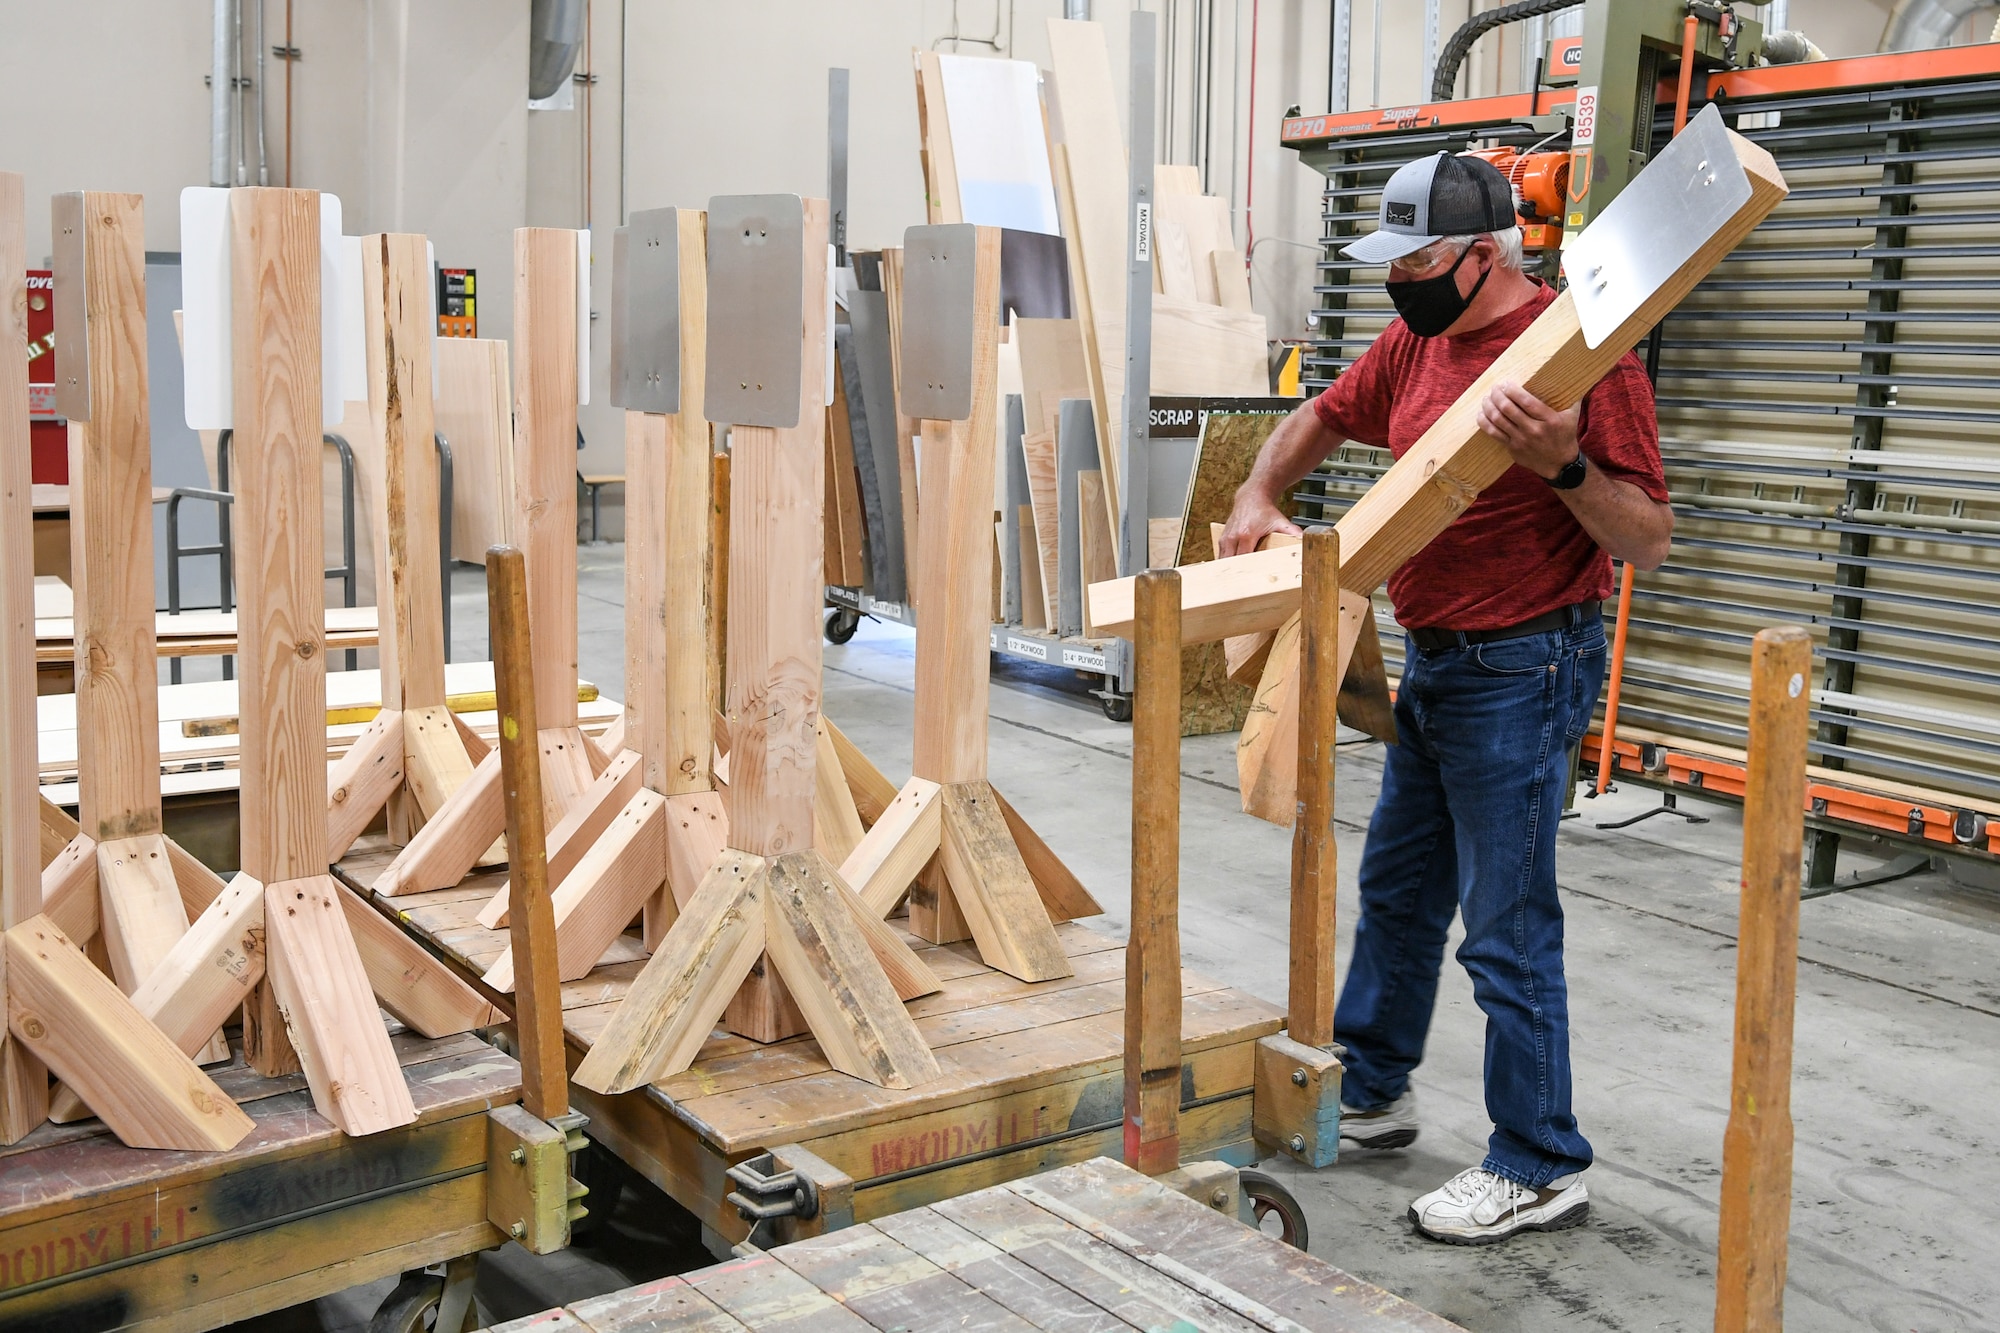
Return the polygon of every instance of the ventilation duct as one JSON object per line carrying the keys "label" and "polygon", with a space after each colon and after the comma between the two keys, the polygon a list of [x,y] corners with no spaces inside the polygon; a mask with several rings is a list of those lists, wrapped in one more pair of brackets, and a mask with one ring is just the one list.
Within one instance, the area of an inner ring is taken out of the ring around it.
{"label": "ventilation duct", "polygon": [[1991,6],[1993,0],[1899,0],[1891,15],[1879,49],[1883,51],[1908,51],[1930,49],[1947,45],[1955,29],[1972,13]]}
{"label": "ventilation duct", "polygon": [[529,98],[540,100],[553,96],[572,75],[581,43],[586,0],[532,0],[531,15]]}

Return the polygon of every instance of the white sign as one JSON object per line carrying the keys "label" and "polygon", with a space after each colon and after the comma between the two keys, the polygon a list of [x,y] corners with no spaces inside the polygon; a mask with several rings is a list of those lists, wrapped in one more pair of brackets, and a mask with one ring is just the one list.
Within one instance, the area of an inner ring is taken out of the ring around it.
{"label": "white sign", "polygon": [[1148,263],[1151,259],[1152,235],[1150,202],[1140,201],[1136,207],[1136,260]]}
{"label": "white sign", "polygon": [[1048,657],[1047,645],[1031,640],[1024,639],[1010,635],[1007,639],[1007,650],[1015,654],[1046,662]]}
{"label": "white sign", "polygon": [[1597,85],[1579,89],[1576,98],[1572,136],[1573,149],[1581,149],[1591,146],[1594,142],[1598,109],[1599,91]]}
{"label": "white sign", "polygon": [[[181,194],[181,230],[183,281],[183,357],[185,421],[192,430],[220,430],[233,428],[232,321],[232,285],[230,193],[226,188],[188,187]],[[340,199],[322,191],[320,199],[322,410],[324,428],[335,427],[344,415],[345,284]]]}

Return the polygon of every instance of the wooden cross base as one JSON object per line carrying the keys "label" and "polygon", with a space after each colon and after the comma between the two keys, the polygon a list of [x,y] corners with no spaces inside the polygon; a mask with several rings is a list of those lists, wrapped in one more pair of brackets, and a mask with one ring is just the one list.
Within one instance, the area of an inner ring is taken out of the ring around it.
{"label": "wooden cross base", "polygon": [[[191,924],[177,926],[177,937],[131,992],[130,1005],[181,1053],[202,1064],[231,1058],[220,1029],[233,1013],[249,1004],[267,969],[267,891],[247,874],[226,883],[171,840],[155,834],[100,845],[79,832],[56,853],[43,872],[44,916],[66,940],[87,943],[101,932],[130,928],[132,894],[123,895],[125,908],[112,910],[115,895],[102,890],[106,875],[165,874]],[[369,1095],[363,1088],[347,1093],[354,1075],[315,1072],[313,1062],[326,1039],[299,1026],[332,1009],[368,1043],[367,1031],[384,1033],[379,1056],[387,1060],[386,1035],[374,1015],[377,1002],[410,1028],[434,1039],[502,1022],[505,1017],[358,895],[322,875],[292,886],[340,907],[341,926],[322,925],[308,943],[311,964],[297,983],[282,981],[272,968],[273,990],[322,1112],[351,1135],[393,1126],[372,1112],[350,1114],[339,1102]],[[65,1124],[97,1114],[118,1129],[97,1098],[67,1078],[50,1099],[48,1119]],[[350,957],[365,985],[361,1001],[338,989],[319,996],[322,980],[351,984]],[[307,996],[305,1004],[286,1000],[286,986]],[[66,822],[48,817],[44,816],[44,834]],[[391,1092],[380,1104],[394,1108],[398,1094]]]}
{"label": "wooden cross base", "polygon": [[[860,905],[816,849],[767,858],[728,848],[714,863],[576,1073],[573,1081],[600,1094],[621,1093],[687,1069],[760,956],[768,956],[832,1067],[880,1086],[901,1089],[937,1079],[940,1069],[873,950],[880,939],[894,935]],[[908,960],[927,990],[939,988],[912,953]],[[892,951],[909,952],[897,938]]]}
{"label": "wooden cross base", "polygon": [[[386,868],[374,891],[387,897],[453,887],[477,866],[505,863],[505,819],[498,751],[482,754],[464,782],[447,797]],[[545,815],[558,832],[565,817],[611,764],[604,751],[574,726],[539,731]],[[348,768],[349,754],[330,778],[337,795],[344,777],[371,771],[365,759]],[[381,740],[376,741],[377,752],[398,753]],[[376,786],[391,780],[383,777],[369,780]]]}
{"label": "wooden cross base", "polygon": [[998,792],[983,780],[943,785],[913,776],[897,794],[841,867],[841,874],[873,912],[886,917],[908,889],[911,933],[937,943],[973,938],[985,963],[1024,981],[1043,981],[1073,975],[1053,928],[1055,923],[1102,913],[1100,905]]}
{"label": "wooden cross base", "polygon": [[[383,709],[329,771],[328,800],[329,856],[337,862],[385,806],[390,808],[391,838],[407,845],[416,830],[439,818],[458,792],[471,783],[491,748],[444,704],[407,710]],[[503,838],[480,850],[474,865],[491,866],[505,861]]]}
{"label": "wooden cross base", "polygon": [[[222,1152],[238,1144],[253,1128],[252,1122],[167,1034],[154,1024],[47,914],[35,916],[6,932],[7,1022],[12,1036],[83,1098],[128,1147]],[[198,1050],[208,1039],[204,1033],[191,1043]]]}

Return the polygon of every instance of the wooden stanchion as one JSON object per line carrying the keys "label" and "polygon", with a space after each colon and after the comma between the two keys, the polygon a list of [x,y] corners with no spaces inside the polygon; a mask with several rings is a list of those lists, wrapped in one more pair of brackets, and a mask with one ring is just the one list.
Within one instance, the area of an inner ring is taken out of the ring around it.
{"label": "wooden stanchion", "polygon": [[1257,1052],[1254,1128],[1259,1140],[1311,1167],[1330,1165],[1337,1156],[1341,1064],[1334,1043],[1337,852],[1334,825],[1337,724],[1343,672],[1339,658],[1343,623],[1359,615],[1373,621],[1367,599],[1340,591],[1340,536],[1334,529],[1308,532],[1302,550],[1303,606],[1297,627],[1296,809],[1293,820],[1287,1033],[1260,1039]]}
{"label": "wooden stanchion", "polygon": [[1715,1327],[1719,1333],[1772,1333],[1781,1330],[1791,1196],[1793,1130],[1790,1103],[1809,708],[1810,636],[1799,626],[1760,631],[1753,644],[1731,1107],[1724,1146]]}
{"label": "wooden stanchion", "polygon": [[1304,569],[1297,776],[1298,806],[1294,822],[1291,882],[1288,1029],[1293,1040],[1312,1046],[1327,1046],[1333,1039],[1337,848],[1333,829],[1338,695],[1340,537],[1334,529],[1310,532],[1304,540]]}
{"label": "wooden stanchion", "polygon": [[509,881],[509,933],[516,965],[516,1026],[523,1077],[523,1102],[530,1113],[545,1120],[568,1112],[554,914],[547,881],[546,836],[534,669],[528,620],[526,562],[519,548],[497,545],[489,550],[487,563],[489,607],[499,721],[498,738],[505,806]]}
{"label": "wooden stanchion", "polygon": [[1125,957],[1124,1156],[1128,1166],[1154,1176],[1179,1166],[1179,1112],[1182,1078],[1180,937],[1178,915],[1181,660],[1179,574],[1172,570],[1151,570],[1137,576],[1137,686],[1133,720],[1131,921]]}

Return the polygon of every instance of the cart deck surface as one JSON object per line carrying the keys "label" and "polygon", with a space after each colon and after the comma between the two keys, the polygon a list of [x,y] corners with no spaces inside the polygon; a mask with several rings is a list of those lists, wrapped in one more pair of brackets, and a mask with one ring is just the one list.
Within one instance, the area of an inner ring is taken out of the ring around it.
{"label": "cart deck surface", "polygon": [[[731,1244],[745,1239],[748,1228],[727,1200],[727,1166],[772,1148],[798,1144],[853,1180],[853,1218],[866,1220],[1121,1149],[1123,1100],[1124,949],[1121,940],[1070,922],[1056,928],[1076,975],[1031,985],[984,966],[970,942],[940,946],[905,937],[944,984],[941,992],[911,1001],[907,1007],[938,1058],[942,1078],[903,1092],[880,1088],[830,1069],[810,1035],[765,1045],[717,1032],[688,1070],[648,1087],[610,1098],[572,1087],[573,1102],[592,1121],[585,1132],[656,1183]],[[1184,974],[1182,1155],[1185,1160],[1220,1158],[1242,1166],[1255,1160],[1251,1115],[1255,1043],[1282,1026],[1279,1008],[1189,972]],[[505,876],[475,875],[456,888],[383,900],[412,932],[476,978],[499,956],[509,937],[475,920]],[[567,1055],[573,1071],[645,963],[639,940],[626,934],[586,977],[562,986]],[[336,870],[352,887],[366,892],[391,855],[379,841],[364,840]]]}
{"label": "cart deck surface", "polygon": [[1346,1333],[1443,1333],[1459,1327],[1107,1159],[1096,1159],[735,1260],[494,1326],[490,1333],[725,1333],[737,1330],[1063,1330],[1094,1333],[1140,1329],[1342,1331]]}
{"label": "cart deck surface", "polygon": [[487,1109],[519,1101],[522,1075],[515,1060],[470,1034],[431,1040],[405,1030],[391,1038],[419,1115],[414,1124],[363,1138],[347,1138],[315,1111],[303,1075],[265,1078],[235,1060],[210,1071],[219,1087],[243,1106],[256,1127],[238,1146],[222,1154],[128,1149],[97,1119],[43,1127],[0,1151],[0,1333],[90,1333],[118,1329],[195,1333],[503,1243],[506,1238],[487,1221]]}

